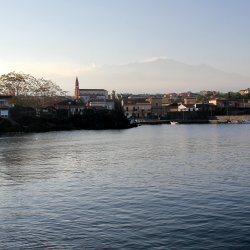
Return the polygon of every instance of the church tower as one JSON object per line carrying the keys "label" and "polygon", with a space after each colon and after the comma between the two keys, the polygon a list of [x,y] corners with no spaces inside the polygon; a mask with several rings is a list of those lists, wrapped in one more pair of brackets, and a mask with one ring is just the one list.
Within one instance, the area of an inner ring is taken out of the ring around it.
{"label": "church tower", "polygon": [[78,77],[76,77],[75,86],[75,99],[78,101],[80,98],[79,84]]}

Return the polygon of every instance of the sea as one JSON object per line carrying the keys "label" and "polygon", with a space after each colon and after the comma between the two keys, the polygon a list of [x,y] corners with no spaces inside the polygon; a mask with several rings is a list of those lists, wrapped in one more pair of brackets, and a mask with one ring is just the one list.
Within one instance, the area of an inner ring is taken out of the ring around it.
{"label": "sea", "polygon": [[22,134],[0,134],[0,249],[145,249],[250,249],[250,124],[190,125],[164,125],[146,125],[124,130],[85,130]]}

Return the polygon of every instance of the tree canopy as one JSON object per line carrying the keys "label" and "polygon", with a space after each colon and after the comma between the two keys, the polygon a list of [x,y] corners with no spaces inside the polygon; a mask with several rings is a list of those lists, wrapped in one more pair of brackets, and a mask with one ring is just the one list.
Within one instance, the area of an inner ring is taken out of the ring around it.
{"label": "tree canopy", "polygon": [[44,96],[48,97],[55,96],[63,96],[65,95],[65,91],[63,91],[60,87],[50,80],[47,80],[43,78],[36,78],[30,74],[18,73],[14,71],[7,74],[1,75],[0,78],[0,94],[16,96],[16,97],[21,96]]}
{"label": "tree canopy", "polygon": [[0,95],[9,95],[13,96],[12,101],[15,104],[19,106],[37,108],[49,105],[58,101],[66,95],[66,92],[61,89],[60,87],[50,80],[47,80],[43,78],[36,78],[30,74],[18,73],[14,71],[0,76]]}

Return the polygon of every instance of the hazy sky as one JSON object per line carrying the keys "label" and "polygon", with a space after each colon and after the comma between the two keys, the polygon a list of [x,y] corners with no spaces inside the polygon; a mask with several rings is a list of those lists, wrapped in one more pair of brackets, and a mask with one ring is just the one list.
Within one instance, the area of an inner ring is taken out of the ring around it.
{"label": "hazy sky", "polygon": [[[14,70],[46,77],[55,81],[65,89],[69,91],[77,75],[84,77],[85,72],[93,71],[97,68],[106,65],[117,65],[145,60],[150,58],[159,57],[169,58],[189,64],[207,64],[222,70],[250,76],[250,0],[39,0],[0,0],[1,11],[0,18],[0,74],[7,73]],[[111,83],[106,89],[115,89],[115,83]],[[81,87],[91,87],[90,81]],[[106,88],[101,83],[100,88]]]}

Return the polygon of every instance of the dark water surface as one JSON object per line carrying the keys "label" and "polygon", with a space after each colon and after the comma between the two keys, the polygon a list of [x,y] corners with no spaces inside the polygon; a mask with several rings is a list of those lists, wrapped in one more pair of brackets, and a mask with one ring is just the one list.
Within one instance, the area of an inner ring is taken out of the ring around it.
{"label": "dark water surface", "polygon": [[250,249],[250,125],[159,125],[157,126],[143,126],[129,130],[113,131],[85,131],[53,132],[40,134],[0,135],[0,249]]}

